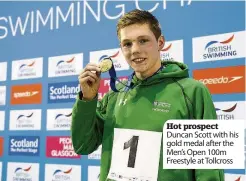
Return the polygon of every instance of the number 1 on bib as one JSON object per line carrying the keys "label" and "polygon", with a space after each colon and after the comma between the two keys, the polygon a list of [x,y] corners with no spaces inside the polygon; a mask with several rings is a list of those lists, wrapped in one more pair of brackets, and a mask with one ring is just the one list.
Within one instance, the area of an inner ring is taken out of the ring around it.
{"label": "number 1 on bib", "polygon": [[129,155],[128,163],[128,167],[134,168],[135,164],[136,156],[137,148],[139,136],[133,136],[130,140],[124,143],[124,148],[122,149],[126,150],[124,149],[130,148]]}
{"label": "number 1 on bib", "polygon": [[108,179],[119,180],[132,180],[136,179],[140,180],[157,181],[160,153],[162,132],[145,131],[141,130],[125,129],[115,128],[114,131],[114,138],[113,143],[111,165],[110,170],[108,175]]}

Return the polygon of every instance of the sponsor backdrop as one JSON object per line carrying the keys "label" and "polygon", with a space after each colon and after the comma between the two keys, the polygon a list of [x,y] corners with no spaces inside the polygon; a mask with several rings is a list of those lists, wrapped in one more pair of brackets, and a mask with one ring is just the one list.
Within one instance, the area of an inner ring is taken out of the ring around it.
{"label": "sponsor backdrop", "polygon": [[[136,8],[148,10],[159,18],[166,40],[165,47],[160,51],[162,60],[174,60],[185,63],[189,66],[190,75],[202,82],[210,89],[217,112],[218,118],[226,121],[236,119],[245,119],[245,63],[245,2],[241,1],[216,2],[180,1],[115,1],[98,1],[64,2],[0,2],[0,119],[0,180],[7,181],[19,180],[38,181],[97,181],[99,177],[100,153],[101,148],[89,155],[78,155],[74,153],[70,137],[71,111],[77,93],[80,89],[77,80],[78,74],[88,62],[97,62],[108,56],[112,58],[118,75],[123,81],[132,71],[124,60],[116,34],[116,22],[123,13]],[[226,181],[244,181],[244,170],[226,170]],[[109,89],[109,74],[105,72],[102,76],[99,99],[101,99]]]}

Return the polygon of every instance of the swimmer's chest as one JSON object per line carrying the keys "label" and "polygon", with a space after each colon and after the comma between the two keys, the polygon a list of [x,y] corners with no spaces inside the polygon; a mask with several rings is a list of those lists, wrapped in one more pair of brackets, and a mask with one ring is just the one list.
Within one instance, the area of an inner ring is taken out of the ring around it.
{"label": "swimmer's chest", "polygon": [[112,118],[117,126],[115,127],[124,128],[129,128],[145,130],[156,131],[162,131],[165,122],[170,119],[187,119],[188,117],[187,108],[182,99],[184,98],[177,99],[177,96],[175,92],[166,94],[164,91],[153,93],[147,90],[139,90],[138,92],[130,91],[126,93],[120,93],[117,98],[115,105],[114,110],[111,114]]}

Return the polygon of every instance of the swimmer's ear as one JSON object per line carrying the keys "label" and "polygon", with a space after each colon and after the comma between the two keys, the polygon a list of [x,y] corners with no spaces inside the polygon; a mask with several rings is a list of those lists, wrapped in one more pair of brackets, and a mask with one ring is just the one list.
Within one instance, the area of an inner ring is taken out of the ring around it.
{"label": "swimmer's ear", "polygon": [[158,39],[158,51],[161,51],[163,48],[165,44],[165,39],[163,35],[161,35]]}

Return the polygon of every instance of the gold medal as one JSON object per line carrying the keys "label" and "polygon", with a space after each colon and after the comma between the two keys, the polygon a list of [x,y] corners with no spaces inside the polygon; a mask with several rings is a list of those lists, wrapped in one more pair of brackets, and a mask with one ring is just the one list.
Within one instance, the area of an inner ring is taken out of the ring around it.
{"label": "gold medal", "polygon": [[112,61],[108,58],[106,58],[102,60],[99,64],[99,66],[101,70],[101,72],[106,72],[110,70],[113,65],[112,66]]}

